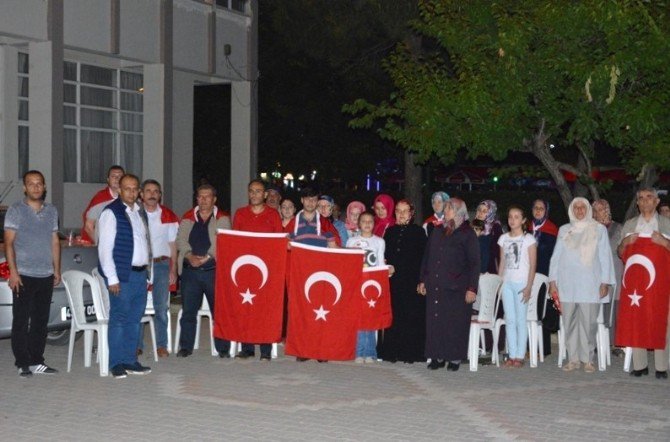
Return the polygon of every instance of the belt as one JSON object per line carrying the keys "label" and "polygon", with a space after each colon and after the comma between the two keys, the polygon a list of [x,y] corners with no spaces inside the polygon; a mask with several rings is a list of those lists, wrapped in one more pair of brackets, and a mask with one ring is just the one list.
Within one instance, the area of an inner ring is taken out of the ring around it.
{"label": "belt", "polygon": [[137,272],[141,272],[146,271],[148,266],[146,265],[142,265],[144,266],[132,266],[131,269],[132,271]]}
{"label": "belt", "polygon": [[156,263],[158,263],[170,260],[170,257],[168,256],[160,256],[162,257],[157,257],[153,258],[153,262]]}

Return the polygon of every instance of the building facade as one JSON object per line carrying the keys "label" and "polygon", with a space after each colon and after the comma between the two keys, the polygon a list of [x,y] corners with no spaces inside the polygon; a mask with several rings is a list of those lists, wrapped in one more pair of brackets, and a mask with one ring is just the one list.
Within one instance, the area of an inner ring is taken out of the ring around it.
{"label": "building facade", "polygon": [[192,205],[194,187],[193,160],[198,151],[194,147],[194,88],[205,85],[226,85],[230,87],[229,111],[223,124],[228,126],[230,167],[219,172],[230,176],[225,198],[233,209],[246,203],[246,184],[256,172],[257,132],[257,0],[3,0],[0,4],[0,195],[6,205],[21,197],[21,174],[30,168],[45,172],[49,200],[59,207],[62,228],[81,228],[81,214],[93,194],[103,186],[107,167],[116,163],[142,178],[154,178],[163,183],[164,201],[180,213]]}

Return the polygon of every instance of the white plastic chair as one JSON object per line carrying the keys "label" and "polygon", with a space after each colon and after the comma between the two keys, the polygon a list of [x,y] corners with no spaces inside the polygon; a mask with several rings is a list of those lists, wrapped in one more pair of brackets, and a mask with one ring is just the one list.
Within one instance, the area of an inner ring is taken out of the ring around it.
{"label": "white plastic chair", "polygon": [[[213,328],[213,320],[211,311],[206,297],[204,295],[201,307],[197,313],[196,335],[194,345],[194,350],[199,348],[201,322],[201,317],[207,317],[209,321],[211,352],[212,356],[218,356],[214,341]],[[183,309],[180,309],[178,313],[177,320],[175,337],[174,350],[176,354],[179,349],[179,343],[181,331],[180,320],[183,314]],[[231,342],[230,351],[230,356],[234,357],[237,346],[233,346]]]}
{"label": "white plastic chair", "polygon": [[529,342],[530,364],[531,367],[537,367],[539,353],[539,360],[544,363],[544,348],[542,336],[542,320],[545,316],[547,303],[545,299],[544,308],[540,318],[538,318],[537,304],[540,291],[543,285],[546,287],[546,295],[548,295],[548,277],[542,274],[536,272],[531,290],[531,295],[527,305],[527,322]]}
{"label": "white plastic chair", "polygon": [[[241,351],[242,347],[242,343],[241,343],[234,341],[230,341],[230,351],[229,353],[231,357],[235,357],[236,354]],[[272,359],[276,359],[278,356],[278,344],[276,343],[272,343],[271,356]]]}
{"label": "white plastic chair", "polygon": [[[147,307],[145,310],[145,315],[141,318],[140,322],[144,324],[148,323],[151,331],[153,353],[155,361],[158,361],[155,330],[153,316],[156,313],[151,311],[153,311],[153,301],[147,295]],[[93,268],[91,273],[97,280],[99,284],[101,294],[105,308],[104,309],[104,314],[106,319],[109,319],[109,293],[103,276],[99,272],[97,268]],[[149,302],[151,302],[150,308],[149,306]]]}
{"label": "white plastic chair", "polygon": [[[536,273],[534,279],[530,298],[528,302],[527,309],[528,342],[530,357],[530,367],[537,367],[538,353],[540,354],[539,360],[544,362],[544,353],[543,342],[541,338],[542,334],[542,323],[537,314],[537,302],[540,290],[543,284],[547,286],[547,296],[548,294],[548,280],[547,276],[540,273]],[[494,348],[497,348],[499,340],[500,332],[501,327],[506,324],[504,318],[497,318],[495,322],[493,333],[493,342]],[[546,301],[544,305],[546,313]],[[499,360],[496,365],[499,365]]]}
{"label": "white plastic chair", "polygon": [[[484,329],[493,330],[495,318],[497,310],[497,296],[503,280],[498,275],[486,273],[479,276],[479,313],[476,319],[471,319],[468,348],[468,356],[470,363],[470,371],[478,371],[478,360],[480,352],[480,342],[484,354],[486,353],[486,349],[484,337]],[[492,361],[497,361],[497,348],[494,343],[492,351]]]}
{"label": "white plastic chair", "polygon": [[[105,309],[102,298],[99,284],[97,279],[84,272],[76,270],[72,270],[62,273],[62,279],[70,305],[71,321],[67,371],[70,372],[76,334],[79,330],[84,332],[84,367],[91,367],[91,361],[93,341],[93,332],[97,333],[98,357],[100,376],[107,376],[109,363],[108,340],[108,320],[105,316]],[[89,284],[96,313],[96,322],[86,322],[83,298],[83,289],[85,282]]]}

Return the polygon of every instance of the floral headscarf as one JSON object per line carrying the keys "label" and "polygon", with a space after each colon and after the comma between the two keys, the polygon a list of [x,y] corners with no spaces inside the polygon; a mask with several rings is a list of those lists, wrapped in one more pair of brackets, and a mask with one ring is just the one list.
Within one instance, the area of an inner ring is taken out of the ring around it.
{"label": "floral headscarf", "polygon": [[487,215],[484,221],[484,229],[482,233],[483,236],[489,235],[492,231],[493,227],[496,223],[501,224],[497,219],[497,204],[492,200],[484,200],[478,204],[487,207]]}
{"label": "floral headscarf", "polygon": [[358,208],[359,210],[359,215],[363,213],[366,209],[364,203],[357,201],[353,201],[347,206],[346,213],[346,229],[350,231],[354,231],[358,230],[358,224],[352,220],[352,216],[351,216],[353,209]]}
{"label": "floral headscarf", "polygon": [[[438,198],[444,203],[449,200],[449,195],[445,192],[441,191],[437,191],[432,194],[430,201],[431,201],[431,206],[433,202],[436,198]],[[443,211],[439,213],[434,214],[436,218],[441,219],[439,220],[443,219],[444,215]]]}
{"label": "floral headscarf", "polygon": [[594,201],[592,205],[592,210],[593,208],[594,212],[597,207],[602,207],[605,211],[605,221],[602,223],[606,226],[610,226],[609,225],[612,221],[611,210],[610,205],[608,201],[604,199],[599,199]]}

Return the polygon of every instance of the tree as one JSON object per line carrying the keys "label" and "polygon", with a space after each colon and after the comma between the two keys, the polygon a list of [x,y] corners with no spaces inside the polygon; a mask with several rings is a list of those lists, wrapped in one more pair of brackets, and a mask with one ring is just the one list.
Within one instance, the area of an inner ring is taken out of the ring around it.
{"label": "tree", "polygon": [[387,100],[375,104],[360,98],[343,109],[356,117],[350,123],[352,127],[376,127],[380,136],[398,143],[425,161],[433,155],[449,165],[464,148],[469,157],[489,156],[498,161],[504,160],[510,151],[532,152],[551,175],[566,207],[574,196],[562,172],[572,172],[587,187],[593,198],[598,198],[599,190],[591,176],[596,144],[603,144],[623,158],[625,166],[636,173],[652,164],[657,168],[670,168],[670,120],[670,26],[665,2],[622,0],[618,1],[566,2],[562,0],[492,1],[423,0],[419,2],[420,18],[413,23],[415,30],[436,42],[436,51],[418,58],[402,43],[385,63],[396,89]]}

